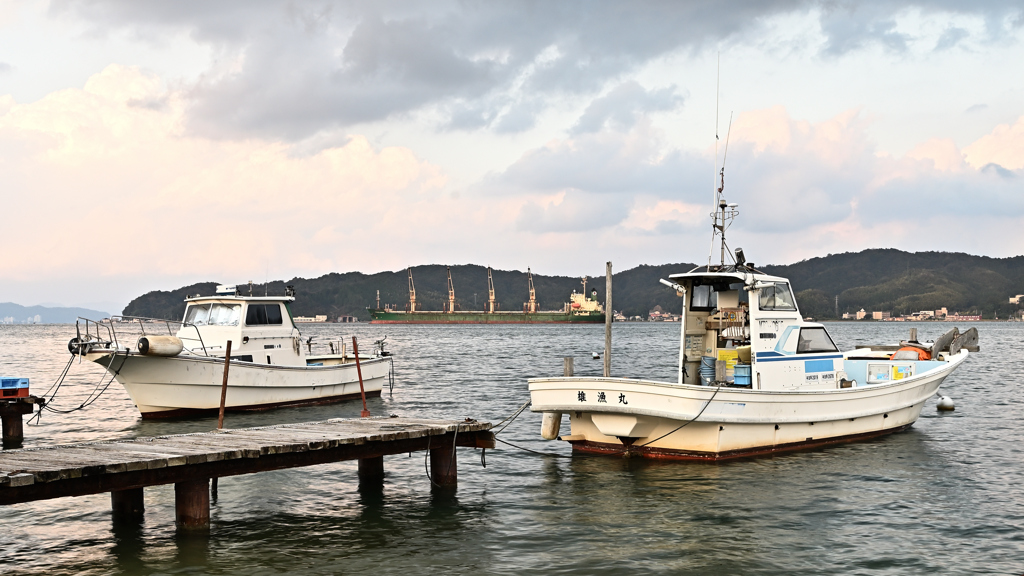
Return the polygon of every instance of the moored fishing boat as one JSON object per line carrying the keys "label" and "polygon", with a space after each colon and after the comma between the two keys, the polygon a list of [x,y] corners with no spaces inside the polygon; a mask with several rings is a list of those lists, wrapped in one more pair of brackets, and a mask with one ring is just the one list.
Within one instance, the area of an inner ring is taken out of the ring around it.
{"label": "moored fishing boat", "polygon": [[[312,338],[303,341],[288,306],[295,299],[291,290],[284,296],[241,296],[233,286],[219,287],[216,295],[189,297],[182,322],[121,317],[104,321],[80,320],[79,335],[68,344],[71,352],[103,366],[126,390],[144,418],[172,417],[219,409],[227,343],[231,341],[228,384],[225,405],[226,410],[262,410],[282,406],[323,404],[360,397],[360,377],[366,396],[379,396],[390,374],[391,360],[380,340],[371,355],[360,355],[358,365],[355,351],[348,352],[344,342],[330,343],[330,353],[312,355]],[[124,321],[138,321],[144,334],[132,343],[124,342]],[[119,342],[117,330],[123,333]]]}
{"label": "moored fishing boat", "polygon": [[[878,436],[906,429],[916,421],[926,401],[936,393],[942,381],[968,358],[968,348],[977,345],[977,331],[973,328],[961,335],[956,328],[929,343],[904,342],[899,346],[866,347],[840,353],[824,325],[802,319],[788,279],[763,273],[747,262],[742,249],[727,252],[724,232],[739,211],[721,198],[722,187],[717,188],[712,240],[721,234],[721,264],[702,266],[662,281],[683,299],[677,382],[605,377],[536,378],[528,381],[533,412],[543,412],[542,437],[568,441],[577,452],[698,460],[718,460],[806,448]],[[572,433],[559,437],[561,419],[568,414]],[[725,262],[726,254],[733,256],[730,265]]]}

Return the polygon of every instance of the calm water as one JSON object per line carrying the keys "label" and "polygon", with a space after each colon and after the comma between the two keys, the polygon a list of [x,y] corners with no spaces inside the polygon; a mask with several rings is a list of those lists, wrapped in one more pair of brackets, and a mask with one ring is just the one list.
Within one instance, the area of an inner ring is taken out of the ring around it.
{"label": "calm water", "polygon": [[[713,465],[605,458],[541,456],[505,447],[487,452],[487,468],[481,467],[478,450],[459,449],[459,489],[455,499],[433,498],[421,455],[387,457],[384,494],[359,492],[353,462],[221,479],[209,538],[179,536],[174,528],[173,486],[146,488],[146,514],[142,526],[113,526],[108,494],[3,507],[0,523],[0,569],[5,573],[54,574],[508,574],[531,573],[558,574],[1021,574],[1024,570],[1024,484],[1021,423],[1024,324],[980,323],[982,351],[948,379],[941,390],[956,400],[956,412],[938,414],[931,399],[913,429],[884,439],[795,454]],[[386,332],[396,357],[397,384],[393,396],[369,401],[373,414],[499,421],[528,400],[527,377],[562,374],[562,356],[575,355],[578,374],[600,374],[601,363],[588,357],[603,347],[603,326],[352,326],[335,324],[311,327],[304,332],[324,337],[359,336],[364,347]],[[89,409],[65,415],[45,413],[39,426],[26,426],[26,446],[211,430],[217,419],[142,423],[123,389],[115,383]],[[70,326],[0,326],[0,374],[31,377],[36,394],[49,386],[67,361],[66,341],[74,334]],[[617,324],[613,373],[672,380],[675,372],[679,324]],[[356,403],[227,417],[226,426],[233,427],[359,416],[360,405]],[[841,348],[904,338],[909,324],[842,324],[829,327]],[[539,439],[540,415],[526,412],[500,437],[531,449],[569,456],[568,444]],[[58,406],[75,407],[100,382],[102,368],[74,364]],[[933,338],[949,327],[942,324],[918,324],[922,337]]]}

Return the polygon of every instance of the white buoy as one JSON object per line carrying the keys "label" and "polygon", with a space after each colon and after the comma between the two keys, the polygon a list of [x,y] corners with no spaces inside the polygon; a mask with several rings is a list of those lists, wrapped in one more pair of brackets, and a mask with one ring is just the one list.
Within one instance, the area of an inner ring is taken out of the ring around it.
{"label": "white buoy", "polygon": [[596,352],[592,352],[592,358],[596,360],[601,358],[600,354]]}
{"label": "white buoy", "polygon": [[954,411],[955,407],[953,400],[947,396],[941,396],[938,401],[937,406],[938,411]]}

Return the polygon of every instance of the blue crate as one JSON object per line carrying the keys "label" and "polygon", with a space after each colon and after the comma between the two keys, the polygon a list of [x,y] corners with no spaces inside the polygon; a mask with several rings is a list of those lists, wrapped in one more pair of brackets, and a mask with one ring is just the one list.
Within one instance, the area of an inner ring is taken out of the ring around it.
{"label": "blue crate", "polygon": [[736,364],[734,368],[734,384],[739,385],[751,385],[751,365]]}
{"label": "blue crate", "polygon": [[4,377],[0,379],[0,389],[8,389],[29,388],[29,378],[24,378]]}

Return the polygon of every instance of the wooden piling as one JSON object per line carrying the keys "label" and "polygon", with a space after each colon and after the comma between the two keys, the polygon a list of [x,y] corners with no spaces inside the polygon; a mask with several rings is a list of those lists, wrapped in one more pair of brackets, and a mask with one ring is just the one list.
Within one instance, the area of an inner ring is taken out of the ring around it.
{"label": "wooden piling", "polygon": [[122,490],[111,491],[111,503],[113,516],[117,519],[127,519],[138,518],[144,514],[144,489],[140,487]]}
{"label": "wooden piling", "polygon": [[0,417],[2,420],[2,443],[4,448],[16,448],[22,445],[24,437],[22,416],[19,414],[5,414]]}
{"label": "wooden piling", "polygon": [[572,377],[574,374],[574,357],[564,357],[564,377]]}
{"label": "wooden piling", "polygon": [[437,488],[455,489],[457,485],[457,455],[452,445],[446,443],[438,447],[431,447],[429,453],[432,485]]}
{"label": "wooden piling", "polygon": [[370,413],[367,408],[365,392],[363,379],[361,373],[361,367],[356,337],[352,336],[353,349],[357,370],[357,374],[359,382],[362,402],[363,407],[361,413],[361,417],[366,418],[370,417]]}
{"label": "wooden piling", "polygon": [[612,323],[614,314],[612,306],[612,264],[610,261],[606,263],[606,284],[605,323],[605,340],[604,369],[603,373],[604,377],[611,377],[611,357],[612,335]]}
{"label": "wooden piling", "polygon": [[175,511],[176,525],[180,528],[188,530],[203,529],[208,529],[210,522],[210,482],[208,478],[196,480],[189,480],[175,483]]}
{"label": "wooden piling", "polygon": [[33,410],[33,403],[38,402],[38,398],[31,396],[14,400],[0,401],[0,428],[2,428],[2,448],[20,448],[24,439],[24,432],[22,416],[26,414],[31,414]]}
{"label": "wooden piling", "polygon": [[222,385],[219,408],[218,425],[218,429],[222,429],[223,425],[229,372],[229,366],[232,344],[232,340],[227,340],[226,347],[225,358]]}
{"label": "wooden piling", "polygon": [[382,483],[385,475],[384,466],[384,456],[375,456],[377,457],[358,459],[358,477],[360,484],[375,483]]}

